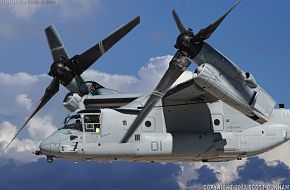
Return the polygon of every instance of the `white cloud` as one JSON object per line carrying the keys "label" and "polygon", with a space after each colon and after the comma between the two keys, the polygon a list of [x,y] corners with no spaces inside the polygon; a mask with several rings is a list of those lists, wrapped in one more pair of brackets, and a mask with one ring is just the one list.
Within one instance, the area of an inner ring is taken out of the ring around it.
{"label": "white cloud", "polygon": [[[116,89],[122,92],[143,92],[152,91],[158,83],[165,72],[172,57],[171,55],[162,56],[153,58],[150,58],[148,62],[138,70],[137,76],[122,75],[114,74],[110,74],[90,69],[83,73],[84,77],[98,82],[105,87],[110,88]],[[190,79],[192,78],[192,72],[186,70],[178,79],[173,85],[175,85]]]}
{"label": "white cloud", "polygon": [[[199,175],[198,170],[201,166],[206,165],[211,169],[218,173],[217,177],[218,179],[218,184],[230,184],[234,181],[238,179],[238,168],[245,165],[246,159],[241,160],[237,160],[225,162],[207,163],[196,162],[190,163],[180,163],[180,173],[177,177],[177,182],[181,190],[182,189],[198,189],[198,185],[197,187],[196,184],[188,185],[188,181],[189,182],[194,179],[197,179]],[[287,142],[282,145],[274,149],[260,155],[258,156],[265,160],[268,166],[275,166],[279,163],[278,160],[281,161],[290,167],[290,161],[289,157],[290,147],[290,142]],[[283,179],[278,179],[275,181],[271,181],[267,182],[263,181],[250,181],[249,184],[260,185],[258,184],[265,185],[275,185],[280,184]]]}
{"label": "white cloud", "polygon": [[89,80],[97,81],[97,82],[106,87],[119,90],[127,89],[138,81],[135,77],[127,75],[111,74],[106,73],[95,70],[89,69],[88,70],[84,72],[83,76]]}
{"label": "white cloud", "polygon": [[279,146],[274,149],[260,155],[261,158],[266,160],[268,165],[275,164],[275,161],[279,160],[285,163],[290,169],[290,159],[289,155],[290,151],[290,141],[289,141]]}
{"label": "white cloud", "polygon": [[[142,91],[142,89],[149,90],[153,90],[153,89],[158,83],[164,74],[167,69],[169,65],[169,63],[173,56],[171,55],[165,55],[167,56],[163,56],[151,58],[149,60],[138,72],[139,81],[134,88]],[[191,79],[193,75],[191,71],[185,71],[177,80],[173,85],[173,86],[185,81]]]}
{"label": "white cloud", "polygon": [[[144,66],[140,68],[137,74],[137,77],[128,75],[112,74],[90,69],[84,72],[83,76],[89,80],[93,80],[98,82],[106,87],[116,89],[124,92],[128,91],[132,92],[133,91],[143,92],[145,91],[152,90],[157,84],[165,72],[168,67],[168,64],[172,57],[170,54],[166,56],[162,56],[148,59],[149,60]],[[40,86],[39,82],[46,83],[50,81],[50,76],[49,78],[47,74],[33,75],[23,72],[11,74],[0,72],[0,85],[8,85],[15,88],[26,86],[36,85]],[[185,71],[178,79],[174,84],[175,85],[190,79],[192,78],[192,71]],[[42,92],[46,89],[42,89],[41,92]]]}
{"label": "white cloud", "polygon": [[37,117],[32,118],[29,123],[27,128],[30,136],[35,140],[42,140],[52,134],[57,128],[54,126],[52,117],[51,116],[39,117],[35,116]]}
{"label": "white cloud", "polygon": [[39,75],[31,75],[27,73],[23,72],[21,72],[13,74],[9,74],[1,72],[0,75],[0,85],[29,85],[38,82],[39,79],[41,78],[45,78],[46,76],[45,74]]}
{"label": "white cloud", "polygon": [[188,184],[191,180],[196,179],[199,177],[198,169],[200,169],[203,165],[207,165],[208,168],[213,170],[217,173],[219,174],[217,176],[218,180],[218,184],[230,184],[238,178],[238,167],[245,165],[246,159],[242,159],[244,160],[236,160],[224,162],[211,162],[207,163],[197,162],[181,163],[180,166],[180,173],[177,177],[176,179],[180,189],[196,189],[198,188],[195,183],[190,186]]}
{"label": "white cloud", "polygon": [[60,7],[61,11],[60,12],[62,17],[66,19],[73,19],[85,16],[86,15],[88,15],[94,10],[100,6],[100,0],[81,0],[83,1],[77,0],[57,0],[56,3]]}
{"label": "white cloud", "polygon": [[3,141],[7,142],[11,140],[16,133],[17,131],[16,127],[12,125],[12,124],[7,121],[4,121],[4,122],[0,124],[1,128],[0,126],[0,142]]}
{"label": "white cloud", "polygon": [[199,175],[198,170],[203,164],[204,163],[198,162],[190,162],[186,163],[180,163],[180,172],[176,179],[177,182],[181,190],[182,189],[188,189],[188,187],[187,183],[192,180],[195,179],[197,179]]}
{"label": "white cloud", "polygon": [[[0,89],[6,89],[1,91],[0,110],[0,122],[5,121],[9,121],[13,123],[18,123],[24,119],[30,113],[32,106],[34,102],[38,102],[42,96],[51,79],[47,74],[33,75],[22,72],[12,74],[6,73],[0,73]],[[57,94],[45,107],[42,111],[56,107],[56,111],[52,115],[55,119],[60,117],[56,117],[57,113],[62,114],[66,110],[61,108],[63,108],[61,104],[52,106],[51,102],[55,101],[55,99],[58,99],[58,102],[61,102],[64,95],[60,98]],[[61,88],[59,94],[63,94],[63,88]],[[40,112],[41,114],[44,112]]]}
{"label": "white cloud", "polygon": [[[31,120],[28,125],[28,130],[29,136],[23,139],[16,138],[4,154],[7,159],[13,159],[19,162],[24,163],[34,161],[39,158],[31,153],[34,151],[39,149],[38,148],[40,141],[49,136],[52,132],[56,130],[56,127],[52,124],[53,120],[49,115],[44,117],[36,117]],[[17,127],[7,121],[5,121],[0,124],[0,149],[1,153],[4,148],[10,141],[13,138],[17,131]]]}
{"label": "white cloud", "polygon": [[14,25],[12,25],[8,23],[0,23],[0,36],[6,37],[9,38],[14,37],[17,33],[17,32],[13,26]]}
{"label": "white cloud", "polygon": [[7,38],[13,38],[22,35],[26,35],[34,33],[38,27],[37,20],[44,18],[46,21],[48,16],[57,20],[64,19],[69,20],[74,19],[84,18],[91,15],[96,9],[100,7],[100,0],[1,0],[0,5],[1,10],[0,15],[1,18],[0,23],[0,37]]}
{"label": "white cloud", "polygon": [[[46,74],[34,75],[22,72],[13,74],[4,73],[0,73],[0,88],[6,88],[1,92],[0,109],[0,131],[0,150],[2,150],[16,133],[17,127],[11,123],[15,123],[22,124],[24,119],[31,111],[33,101],[30,97],[38,101],[42,95],[51,79]],[[27,128],[22,131],[20,137],[16,138],[4,155],[8,159],[13,159],[19,162],[24,163],[36,160],[39,158],[31,153],[38,149],[39,142],[56,128],[52,125],[53,121],[51,116],[39,116],[39,114],[28,124]],[[48,115],[46,110],[49,108],[55,108],[53,112],[54,116],[63,115],[64,109],[59,109],[58,105],[52,105],[48,103],[46,107],[40,112],[40,115]],[[19,106],[21,106],[27,109],[19,109]],[[59,102],[61,102],[61,96]]]}
{"label": "white cloud", "polygon": [[142,68],[138,71],[138,75],[141,79],[145,79],[146,81],[151,80],[155,82],[156,82],[156,78],[160,79],[165,72],[172,57],[171,55],[165,55],[167,56],[162,56],[158,57],[150,58],[147,64],[141,67]]}
{"label": "white cloud", "polygon": [[208,163],[208,167],[220,173],[217,177],[218,177],[219,181],[219,183],[226,184],[228,184],[238,178],[238,168],[246,163],[246,159],[241,159],[243,160],[235,160],[226,162]]}
{"label": "white cloud", "polygon": [[21,19],[28,21],[37,14],[42,12],[46,10],[54,10],[54,9],[58,10],[58,16],[59,16],[65,19],[73,19],[83,17],[89,15],[95,9],[100,6],[100,0],[50,0],[44,1],[30,0],[14,1],[4,0],[9,3],[3,4],[1,2],[1,10],[12,16],[16,18]]}
{"label": "white cloud", "polygon": [[[5,158],[9,159],[13,159],[20,162],[25,163],[33,161],[37,159],[32,153],[32,151],[37,149],[38,142],[31,140],[33,139],[26,138],[21,140],[17,138],[14,141],[6,151],[4,154]],[[6,121],[5,121],[0,124],[0,149],[1,153],[6,146],[17,132],[17,127]]]}
{"label": "white cloud", "polygon": [[8,10],[14,15],[19,18],[26,19],[28,19],[38,12],[46,6],[47,5],[43,4],[37,3],[39,4],[27,3],[30,2],[34,2],[32,1],[26,1],[24,0],[23,3],[20,3],[7,5],[9,9]]}
{"label": "white cloud", "polygon": [[32,105],[32,100],[28,98],[28,95],[26,94],[18,94],[15,99],[15,102],[19,105],[26,108],[27,109],[31,109]]}
{"label": "white cloud", "polygon": [[[230,184],[234,181],[238,179],[238,168],[245,165],[246,159],[241,160],[237,160],[225,162],[207,163],[194,162],[192,163],[181,163],[180,168],[180,173],[177,177],[177,182],[181,190],[182,189],[199,189],[196,185],[193,184],[189,187],[187,182],[189,182],[194,179],[197,179],[199,175],[198,170],[202,165],[207,165],[211,169],[218,173],[217,177],[218,179],[218,184]],[[267,166],[274,166],[278,164],[277,160],[281,161],[290,167],[290,160],[289,156],[290,148],[290,142],[287,142],[282,145],[268,152],[259,155],[260,158],[265,159]],[[263,182],[256,181],[252,181],[248,183],[256,185],[260,184],[267,185],[272,185],[279,184],[282,179],[277,179],[279,180],[269,182],[261,181]]]}

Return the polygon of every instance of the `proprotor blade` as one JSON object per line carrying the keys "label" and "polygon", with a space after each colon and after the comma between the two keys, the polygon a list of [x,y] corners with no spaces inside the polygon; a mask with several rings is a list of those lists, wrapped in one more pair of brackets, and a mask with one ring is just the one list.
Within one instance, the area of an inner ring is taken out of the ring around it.
{"label": "proprotor blade", "polygon": [[30,120],[45,104],[58,92],[59,88],[59,83],[58,79],[54,78],[48,87],[47,87],[45,92],[43,96],[36,106],[33,111],[30,115],[25,121],[24,123],[11,140],[4,149],[3,152],[4,153],[15,139],[18,135],[24,128]]}
{"label": "proprotor blade", "polygon": [[186,30],[179,17],[174,9],[173,8],[172,14],[174,18],[176,24],[180,32],[180,33],[184,33]]}
{"label": "proprotor blade", "polygon": [[216,29],[222,22],[229,13],[239,4],[241,0],[238,0],[226,13],[213,23],[209,25],[209,26],[203,29],[202,29],[194,36],[193,41],[194,42],[201,42],[209,38]]}
{"label": "proprotor blade", "polygon": [[169,67],[153,92],[150,96],[142,110],[136,118],[121,141],[121,143],[126,143],[130,138],[136,130],[156,104],[163,96],[172,85],[186,69],[190,64],[190,62],[186,56],[181,53],[181,52],[177,51],[177,52],[170,62]]}
{"label": "proprotor blade", "polygon": [[69,59],[68,54],[60,37],[60,36],[57,31],[53,24],[51,25],[45,29],[45,32],[46,36],[52,56],[54,61],[59,61],[64,58],[65,60]]}
{"label": "proprotor blade", "polygon": [[[79,65],[75,65],[75,70],[76,74],[80,75],[82,73],[88,68],[116,43],[121,39],[134,28],[134,27],[140,23],[140,17],[138,16],[129,22],[125,25],[122,26],[103,40],[101,41],[97,44],[84,52],[80,55],[79,54],[78,61]],[[70,65],[67,66],[70,67]]]}

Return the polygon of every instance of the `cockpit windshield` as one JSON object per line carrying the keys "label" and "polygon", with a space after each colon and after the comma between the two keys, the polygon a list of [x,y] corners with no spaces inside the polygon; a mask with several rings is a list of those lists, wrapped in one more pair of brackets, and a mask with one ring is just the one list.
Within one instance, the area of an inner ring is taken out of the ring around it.
{"label": "cockpit windshield", "polygon": [[64,125],[63,129],[73,129],[81,131],[83,130],[81,122],[81,118],[80,115],[73,115],[71,116],[67,116],[64,121]]}

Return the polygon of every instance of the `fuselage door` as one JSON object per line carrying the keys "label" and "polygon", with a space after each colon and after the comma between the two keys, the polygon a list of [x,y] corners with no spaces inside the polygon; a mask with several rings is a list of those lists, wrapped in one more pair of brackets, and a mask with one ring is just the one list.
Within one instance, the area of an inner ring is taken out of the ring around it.
{"label": "fuselage door", "polygon": [[99,141],[100,136],[101,132],[101,114],[97,113],[92,113],[94,114],[86,114],[82,116],[83,128],[83,129],[85,136],[85,143],[98,143]]}

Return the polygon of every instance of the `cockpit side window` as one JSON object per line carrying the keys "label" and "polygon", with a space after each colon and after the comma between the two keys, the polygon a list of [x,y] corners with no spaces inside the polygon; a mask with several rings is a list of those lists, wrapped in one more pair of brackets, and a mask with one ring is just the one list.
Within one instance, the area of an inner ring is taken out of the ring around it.
{"label": "cockpit side window", "polygon": [[84,123],[85,131],[88,132],[94,132],[98,134],[100,133],[100,116],[99,114],[97,115],[84,115]]}
{"label": "cockpit side window", "polygon": [[64,125],[63,129],[72,129],[76,130],[83,131],[83,128],[82,127],[80,115],[75,115],[71,116],[67,116],[69,117],[65,118]]}

